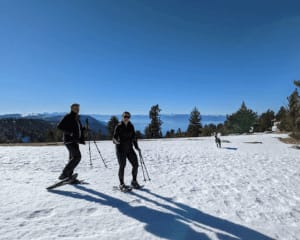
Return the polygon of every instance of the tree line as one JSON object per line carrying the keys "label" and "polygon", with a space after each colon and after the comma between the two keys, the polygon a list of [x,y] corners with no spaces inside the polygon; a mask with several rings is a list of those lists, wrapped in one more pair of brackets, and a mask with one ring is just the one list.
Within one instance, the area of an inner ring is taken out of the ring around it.
{"label": "tree line", "polygon": [[[272,131],[272,127],[277,121],[279,130],[285,132],[291,132],[291,136],[300,140],[300,98],[298,90],[300,87],[300,80],[294,80],[295,89],[287,98],[287,106],[281,106],[277,113],[270,109],[267,110],[260,115],[251,109],[243,101],[238,111],[226,116],[225,123],[215,124],[202,124],[202,118],[199,110],[196,106],[191,110],[189,119],[186,129],[170,129],[163,135],[162,128],[163,122],[159,116],[162,110],[158,104],[152,106],[149,111],[149,123],[145,128],[143,132],[136,131],[137,138],[147,138],[145,139],[156,138],[197,137],[202,136],[211,136],[216,133],[221,133],[222,135]],[[35,142],[54,142],[61,141],[62,133],[56,129],[56,124],[51,123],[38,119],[21,119],[12,118],[8,119],[0,119],[0,143]],[[90,132],[90,138],[96,140],[111,139],[113,135],[115,127],[119,124],[119,118],[113,115],[107,123],[107,135],[99,130]]]}
{"label": "tree line", "polygon": [[[279,124],[277,126],[280,131],[287,132],[292,132],[291,136],[300,139],[300,98],[297,87],[298,89],[300,86],[300,80],[295,80],[294,84],[296,88],[287,99],[289,105],[285,106],[281,106],[277,113],[270,109],[268,109],[260,115],[250,108],[249,109],[244,101],[237,111],[229,115],[227,115],[224,123],[217,124],[202,124],[202,118],[199,110],[196,106],[191,110],[189,121],[187,124],[187,129],[169,129],[163,136],[162,129],[162,125],[163,123],[160,118],[160,112],[162,111],[158,104],[152,106],[149,112],[149,118],[150,122],[143,132],[137,131],[138,138],[165,138],[188,137],[211,136],[217,133],[221,133],[222,135],[250,133],[257,132],[271,132],[275,122]],[[120,122],[116,116],[112,116],[107,125],[110,138],[112,136],[116,125]]]}

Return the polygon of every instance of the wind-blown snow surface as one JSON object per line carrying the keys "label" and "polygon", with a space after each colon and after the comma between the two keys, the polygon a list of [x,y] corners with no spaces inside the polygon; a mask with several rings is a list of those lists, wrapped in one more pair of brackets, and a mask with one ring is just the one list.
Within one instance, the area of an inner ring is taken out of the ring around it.
{"label": "wind-blown snow surface", "polygon": [[[108,162],[109,168],[105,169],[92,144],[94,169],[89,168],[88,146],[81,147],[83,158],[77,170],[81,179],[85,179],[90,185],[72,186],[68,185],[51,192],[46,191],[46,187],[55,182],[68,157],[67,151],[63,146],[47,147],[0,147],[1,176],[0,189],[0,240],[31,239],[98,239],[116,240],[123,239],[137,240],[158,239],[216,239],[233,240],[237,239],[250,240],[275,239],[282,240],[300,239],[300,151],[278,141],[277,135],[253,135],[224,137],[232,143],[224,143],[223,149],[216,149],[213,138],[179,139],[148,141],[140,141],[146,163],[153,181],[145,184],[145,189],[126,194],[113,190],[113,186],[118,184],[117,177],[117,164],[113,144],[109,141],[98,143],[103,155]],[[131,168],[128,163],[126,170],[126,180],[128,184],[131,179],[130,174]],[[250,144],[243,142],[260,141],[264,144]],[[141,171],[138,179],[143,182]]]}

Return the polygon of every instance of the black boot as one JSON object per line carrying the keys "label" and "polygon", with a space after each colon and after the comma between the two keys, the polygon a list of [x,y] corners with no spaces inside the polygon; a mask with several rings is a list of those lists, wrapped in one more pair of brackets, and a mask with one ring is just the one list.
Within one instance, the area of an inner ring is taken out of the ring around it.
{"label": "black boot", "polygon": [[72,178],[73,177],[73,173],[67,174],[64,172],[59,176],[59,180],[67,180]]}
{"label": "black boot", "polygon": [[57,178],[60,180],[64,180],[69,178],[69,176],[68,176],[63,173]]}
{"label": "black boot", "polygon": [[141,188],[141,184],[140,186],[139,183],[135,180],[134,179],[131,183],[131,186],[135,189],[140,189]]}
{"label": "black boot", "polygon": [[120,184],[119,189],[123,192],[128,192],[132,190],[129,186],[127,186],[124,184]]}

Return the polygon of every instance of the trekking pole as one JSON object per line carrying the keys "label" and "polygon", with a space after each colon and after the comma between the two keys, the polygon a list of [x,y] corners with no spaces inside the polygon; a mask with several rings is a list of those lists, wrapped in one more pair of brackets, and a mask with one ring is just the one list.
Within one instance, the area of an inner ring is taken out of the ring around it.
{"label": "trekking pole", "polygon": [[93,166],[92,162],[91,149],[90,143],[91,137],[89,131],[90,131],[89,128],[89,121],[87,117],[86,122],[87,133],[88,141],[89,152],[90,164],[91,169]]}
{"label": "trekking pole", "polygon": [[105,167],[107,168],[107,165],[105,161],[99,148],[97,144],[95,139],[94,138],[94,143],[99,154],[101,159],[102,159],[103,162]]}
{"label": "trekking pole", "polygon": [[145,163],[142,155],[140,151],[140,157],[141,165],[144,167],[145,171],[146,174],[148,179],[146,180],[151,181],[148,170]]}
{"label": "trekking pole", "polygon": [[146,181],[146,179],[144,169],[141,158],[141,153],[139,150],[139,155],[140,159],[141,167],[144,179],[145,183]]}
{"label": "trekking pole", "polygon": [[88,142],[89,148],[89,153],[90,163],[91,169],[93,167],[92,160],[91,152],[90,139]]}

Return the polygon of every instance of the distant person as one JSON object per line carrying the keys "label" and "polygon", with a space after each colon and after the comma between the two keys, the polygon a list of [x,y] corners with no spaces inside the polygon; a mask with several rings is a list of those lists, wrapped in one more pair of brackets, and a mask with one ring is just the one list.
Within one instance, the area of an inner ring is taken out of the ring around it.
{"label": "distant person", "polygon": [[134,146],[136,150],[141,151],[138,145],[134,125],[130,122],[131,114],[128,112],[124,112],[122,115],[122,121],[116,126],[113,137],[113,141],[116,146],[116,152],[118,160],[119,166],[119,171],[118,176],[119,174],[120,187],[119,185],[121,191],[127,191],[131,188],[125,185],[124,180],[124,174],[126,162],[127,157],[132,166],[132,179],[131,186],[136,189],[138,189],[141,187],[137,181],[138,167],[138,159],[133,147]]}
{"label": "distant person", "polygon": [[215,141],[218,148],[221,148],[221,139],[219,138],[217,132],[215,135]]}
{"label": "distant person", "polygon": [[74,170],[79,163],[81,159],[81,153],[79,148],[79,144],[85,144],[84,133],[85,127],[83,127],[79,117],[80,105],[76,103],[71,105],[71,112],[64,117],[58,125],[57,128],[63,131],[63,140],[66,147],[69,152],[69,161],[63,170],[61,175],[59,177],[60,180],[67,179],[71,178],[73,174]]}

